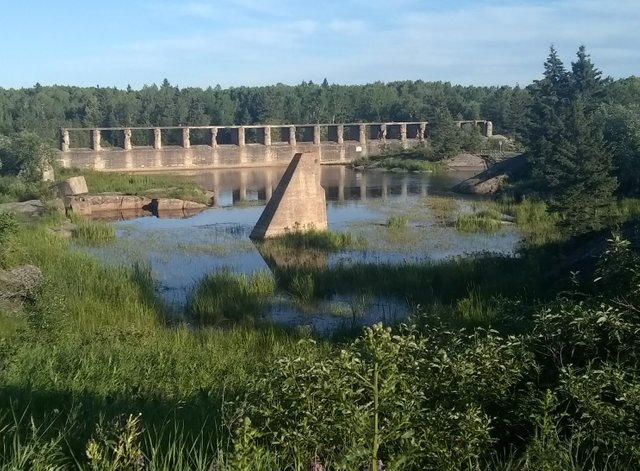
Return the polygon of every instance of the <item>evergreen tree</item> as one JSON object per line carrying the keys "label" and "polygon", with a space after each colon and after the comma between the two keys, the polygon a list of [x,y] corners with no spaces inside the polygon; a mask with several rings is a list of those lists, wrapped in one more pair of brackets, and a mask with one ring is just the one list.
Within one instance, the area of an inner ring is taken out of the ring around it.
{"label": "evergreen tree", "polygon": [[617,183],[612,174],[612,160],[603,138],[602,126],[594,117],[594,112],[601,104],[603,86],[599,71],[594,67],[582,46],[578,52],[578,60],[572,64],[571,72],[566,71],[553,46],[545,65],[544,77],[531,87],[533,99],[530,111],[531,122],[526,138],[528,146],[528,159],[531,166],[532,176],[538,180],[541,190],[549,196],[551,201],[550,207],[561,215],[562,224],[569,232],[576,233],[602,227],[609,213]]}

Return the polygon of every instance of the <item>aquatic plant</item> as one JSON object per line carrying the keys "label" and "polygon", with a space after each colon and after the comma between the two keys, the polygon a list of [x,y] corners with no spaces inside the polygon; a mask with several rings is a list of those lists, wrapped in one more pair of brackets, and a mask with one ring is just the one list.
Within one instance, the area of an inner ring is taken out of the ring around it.
{"label": "aquatic plant", "polygon": [[75,226],[72,232],[73,239],[77,242],[84,245],[103,245],[112,241],[115,240],[115,229],[113,225],[109,223],[95,220],[92,220],[80,215],[72,214],[72,221]]}
{"label": "aquatic plant", "polygon": [[200,324],[219,324],[225,321],[239,321],[260,316],[269,300],[273,296],[275,289],[275,281],[273,275],[267,272],[255,272],[250,276],[234,273],[228,270],[223,270],[206,275],[197,285],[187,299],[186,314]]}

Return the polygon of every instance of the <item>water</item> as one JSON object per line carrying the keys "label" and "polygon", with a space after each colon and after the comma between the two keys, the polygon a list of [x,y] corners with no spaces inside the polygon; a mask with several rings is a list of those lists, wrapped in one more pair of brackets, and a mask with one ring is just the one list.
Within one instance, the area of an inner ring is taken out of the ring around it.
{"label": "water", "polygon": [[[193,286],[206,274],[223,268],[248,274],[258,270],[269,270],[267,264],[248,237],[283,172],[284,168],[206,171],[193,176],[204,187],[217,192],[219,208],[209,209],[192,217],[180,219],[162,219],[147,217],[115,222],[117,239],[113,244],[100,248],[86,249],[107,263],[128,264],[136,261],[149,265],[159,293],[169,305],[179,312]],[[357,261],[375,263],[407,263],[448,258],[485,252],[512,254],[519,240],[516,230],[506,229],[496,234],[464,234],[435,221],[435,213],[425,206],[425,197],[436,195],[451,198],[461,211],[470,211],[474,202],[449,193],[450,188],[471,175],[460,172],[441,174],[421,174],[357,173],[343,167],[322,167],[322,184],[326,191],[328,203],[327,212],[330,231],[347,231],[366,242],[366,248],[349,250],[328,255],[326,261],[328,267]],[[379,320],[394,321],[406,316],[409,308],[403,301],[376,298],[360,299],[357,295],[339,296],[319,301],[315,306],[302,308],[285,295],[278,295],[272,304],[268,316],[275,322],[290,325],[307,325],[316,331],[325,332],[344,325],[369,324]],[[385,226],[389,215],[405,213],[410,222],[406,230],[394,233]]]}

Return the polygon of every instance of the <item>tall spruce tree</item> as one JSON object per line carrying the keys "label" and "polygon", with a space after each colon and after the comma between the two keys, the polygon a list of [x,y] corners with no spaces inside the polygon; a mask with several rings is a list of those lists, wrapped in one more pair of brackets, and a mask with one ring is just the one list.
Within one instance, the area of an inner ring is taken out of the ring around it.
{"label": "tall spruce tree", "polygon": [[571,72],[567,73],[553,46],[545,65],[544,77],[531,87],[533,99],[530,111],[531,125],[527,136],[528,154],[532,176],[538,180],[540,189],[550,197],[550,208],[560,214],[560,222],[569,233],[578,233],[602,227],[608,217],[617,183],[612,174],[611,156],[604,143],[601,123],[594,119],[594,113],[602,103],[604,87],[600,72],[595,68],[582,46],[578,52],[578,60],[572,64]]}

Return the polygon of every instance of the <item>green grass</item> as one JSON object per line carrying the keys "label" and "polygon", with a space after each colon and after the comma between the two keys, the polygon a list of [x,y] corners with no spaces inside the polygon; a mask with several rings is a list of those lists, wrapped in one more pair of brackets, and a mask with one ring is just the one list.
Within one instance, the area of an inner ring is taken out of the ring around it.
{"label": "green grass", "polygon": [[77,214],[72,214],[71,219],[75,226],[72,232],[73,239],[80,244],[92,246],[105,245],[115,240],[115,229],[113,225],[109,223],[95,220],[92,220]]}
{"label": "green grass", "polygon": [[387,220],[386,226],[391,230],[399,231],[406,230],[408,223],[408,218],[404,215],[391,215]]}
{"label": "green grass", "polygon": [[480,232],[483,233],[493,233],[498,231],[502,228],[502,224],[500,220],[493,217],[494,213],[490,211],[482,211],[478,213],[461,215],[457,220],[455,226],[458,231],[468,233]]}
{"label": "green grass", "polygon": [[204,191],[188,176],[160,174],[131,174],[115,172],[101,172],[82,169],[66,168],[60,170],[56,176],[59,181],[69,177],[81,175],[85,177],[87,184],[90,193],[96,193],[115,192],[136,195],[142,195],[152,198],[162,197],[188,200],[203,203],[207,203]]}
{"label": "green grass", "polygon": [[0,176],[0,204],[3,203],[24,201],[42,198],[43,195],[47,195],[49,193],[48,189],[49,185],[46,183],[27,182],[15,176]]}
{"label": "green grass", "polygon": [[199,282],[187,301],[187,315],[202,325],[215,325],[231,321],[236,322],[261,316],[267,303],[275,293],[275,281],[272,274],[267,272],[256,272],[249,276],[234,273],[224,270],[207,275]]}
{"label": "green grass", "polygon": [[271,250],[276,248],[280,248],[296,250],[314,250],[329,251],[346,249],[354,245],[355,241],[351,234],[347,233],[339,233],[326,230],[317,230],[313,229],[308,231],[292,230],[280,236],[267,239],[262,244],[265,250]]}

